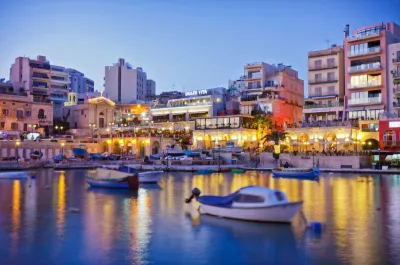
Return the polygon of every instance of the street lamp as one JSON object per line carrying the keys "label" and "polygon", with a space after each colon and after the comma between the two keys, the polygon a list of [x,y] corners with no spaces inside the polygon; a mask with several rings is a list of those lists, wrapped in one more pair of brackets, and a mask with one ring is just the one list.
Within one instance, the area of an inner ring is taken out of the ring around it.
{"label": "street lamp", "polygon": [[315,164],[314,159],[315,153],[315,149],[313,146],[312,150],[313,164],[313,169]]}
{"label": "street lamp", "polygon": [[15,142],[16,148],[16,159],[18,164],[19,158],[19,148],[17,147],[19,147],[21,142],[18,140]]}

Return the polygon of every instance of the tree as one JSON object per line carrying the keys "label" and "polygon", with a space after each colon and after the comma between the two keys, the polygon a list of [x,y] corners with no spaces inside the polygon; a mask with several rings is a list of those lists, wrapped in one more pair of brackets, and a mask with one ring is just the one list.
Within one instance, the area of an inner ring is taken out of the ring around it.
{"label": "tree", "polygon": [[[271,131],[262,137],[263,143],[266,141],[274,141],[275,145],[279,145],[279,142],[284,140],[287,138],[288,134],[288,133],[284,131],[280,131],[275,129]],[[274,148],[273,154],[273,158],[274,158],[276,163],[278,163],[279,155],[279,153],[276,153]]]}

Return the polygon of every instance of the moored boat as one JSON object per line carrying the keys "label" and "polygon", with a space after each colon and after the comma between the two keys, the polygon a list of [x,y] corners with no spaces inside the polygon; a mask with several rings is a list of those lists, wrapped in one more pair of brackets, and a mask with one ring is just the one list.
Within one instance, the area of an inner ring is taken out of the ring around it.
{"label": "moored boat", "polygon": [[200,170],[199,170],[195,173],[199,174],[208,175],[206,174],[211,174],[215,171],[211,169],[202,169]]}
{"label": "moored boat", "polygon": [[23,179],[28,177],[28,173],[24,171],[16,171],[14,172],[0,172],[0,179]]}
{"label": "moored boat", "polygon": [[284,168],[280,167],[282,168],[276,168],[272,170],[272,173],[274,177],[290,178],[309,179],[315,179],[319,178],[319,169],[318,167],[310,168]]}
{"label": "moored boat", "polygon": [[291,223],[296,214],[300,211],[303,203],[302,201],[290,202],[282,191],[259,186],[249,186],[240,189],[234,193],[226,196],[200,196],[200,190],[194,188],[192,197],[186,200],[187,204],[190,200],[197,196],[200,204],[200,212],[203,214],[207,214],[221,217],[244,220],[250,221],[273,222]]}
{"label": "moored boat", "polygon": [[232,169],[231,172],[234,173],[245,173],[245,170],[243,169]]}

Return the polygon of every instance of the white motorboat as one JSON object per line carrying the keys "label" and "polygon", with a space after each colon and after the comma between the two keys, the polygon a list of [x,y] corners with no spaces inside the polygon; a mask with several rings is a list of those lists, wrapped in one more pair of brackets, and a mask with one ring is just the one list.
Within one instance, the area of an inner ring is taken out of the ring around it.
{"label": "white motorboat", "polygon": [[203,214],[207,214],[221,217],[244,220],[250,221],[273,222],[291,223],[296,214],[298,213],[301,208],[303,203],[302,201],[294,202],[290,202],[282,191],[259,186],[248,186],[241,189],[232,194],[225,196],[200,196],[200,191],[195,188],[191,197],[185,202],[189,202],[195,197],[197,197],[200,204],[200,212]]}
{"label": "white motorboat", "polygon": [[24,171],[17,171],[15,172],[0,172],[0,179],[23,179],[28,177],[28,173]]}

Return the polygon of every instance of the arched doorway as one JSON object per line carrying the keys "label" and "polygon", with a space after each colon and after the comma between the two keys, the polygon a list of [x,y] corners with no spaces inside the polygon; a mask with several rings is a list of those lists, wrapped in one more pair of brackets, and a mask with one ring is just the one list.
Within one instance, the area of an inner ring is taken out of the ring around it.
{"label": "arched doorway", "polygon": [[98,124],[99,126],[97,127],[101,128],[104,128],[105,126],[105,122],[104,113],[102,112],[99,113],[99,119]]}
{"label": "arched doorway", "polygon": [[204,148],[206,149],[210,149],[212,148],[212,144],[211,137],[210,135],[205,135],[204,138]]}
{"label": "arched doorway", "polygon": [[362,144],[362,149],[365,150],[377,150],[379,147],[379,142],[375,139],[372,138],[368,139],[364,142]]}
{"label": "arched doorway", "polygon": [[132,143],[128,142],[130,143],[127,143],[127,154],[132,154],[133,147]]}
{"label": "arched doorway", "polygon": [[160,143],[158,141],[154,141],[156,142],[153,142],[152,147],[152,153],[153,155],[158,154],[159,154],[161,150],[160,149]]}
{"label": "arched doorway", "polygon": [[119,144],[116,140],[113,144],[112,153],[116,154],[120,153],[120,149]]}

